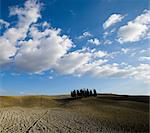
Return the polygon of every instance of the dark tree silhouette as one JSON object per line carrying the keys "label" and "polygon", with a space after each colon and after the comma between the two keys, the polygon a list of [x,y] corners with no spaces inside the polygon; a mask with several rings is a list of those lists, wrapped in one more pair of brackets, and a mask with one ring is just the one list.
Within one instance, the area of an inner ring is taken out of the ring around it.
{"label": "dark tree silhouette", "polygon": [[77,90],[77,95],[79,98],[80,95],[79,90]]}
{"label": "dark tree silhouette", "polygon": [[72,90],[71,93],[71,97],[74,97],[73,94]]}
{"label": "dark tree silhouette", "polygon": [[80,89],[80,96],[83,97],[83,91],[84,90]]}
{"label": "dark tree silhouette", "polygon": [[89,88],[85,89],[75,90],[71,91],[71,97],[77,97],[75,98],[83,97],[96,96],[97,96],[97,94],[96,89],[93,89],[93,91],[88,89]]}
{"label": "dark tree silhouette", "polygon": [[97,93],[95,89],[93,91],[94,94],[92,95],[97,96]]}
{"label": "dark tree silhouette", "polygon": [[86,96],[86,90],[84,88],[83,95],[85,98]]}
{"label": "dark tree silhouette", "polygon": [[90,96],[94,95],[93,94],[91,89],[90,92]]}
{"label": "dark tree silhouette", "polygon": [[84,88],[84,97],[86,97],[86,90]]}
{"label": "dark tree silhouette", "polygon": [[90,95],[88,88],[86,91],[87,97],[89,97],[89,93]]}
{"label": "dark tree silhouette", "polygon": [[74,90],[74,94],[76,98],[77,95],[76,90]]}
{"label": "dark tree silhouette", "polygon": [[76,90],[73,90],[72,95],[74,97],[76,97]]}

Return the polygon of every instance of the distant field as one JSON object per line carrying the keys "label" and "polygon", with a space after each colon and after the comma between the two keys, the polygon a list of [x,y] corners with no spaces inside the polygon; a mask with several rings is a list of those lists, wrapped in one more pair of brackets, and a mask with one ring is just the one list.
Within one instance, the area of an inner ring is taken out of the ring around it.
{"label": "distant field", "polygon": [[134,96],[103,94],[96,97],[91,97],[78,99],[70,98],[70,96],[0,96],[0,132],[5,133],[27,133],[31,132],[38,133],[69,133],[67,132],[74,133],[81,133],[79,132],[88,133],[111,132],[117,133],[115,132],[132,132],[130,133],[138,132],[142,133],[149,132],[149,96]]}

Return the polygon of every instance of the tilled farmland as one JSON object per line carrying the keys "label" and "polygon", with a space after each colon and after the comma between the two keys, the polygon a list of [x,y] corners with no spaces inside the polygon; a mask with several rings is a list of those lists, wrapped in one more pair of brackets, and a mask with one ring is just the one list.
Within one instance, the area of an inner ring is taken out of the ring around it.
{"label": "tilled farmland", "polygon": [[65,99],[55,98],[43,96],[42,104],[38,104],[41,98],[42,97],[34,97],[1,97],[0,118],[0,132],[3,133],[102,133],[132,133],[136,132],[147,133],[149,132],[149,106],[148,97],[128,97],[120,96],[122,97],[116,96],[103,96],[95,98],[71,99]]}
{"label": "tilled farmland", "polygon": [[[95,121],[90,118],[87,118],[83,117],[75,112],[70,112],[63,109],[33,109],[15,108],[3,108],[5,109],[0,109],[0,132],[3,133],[52,133],[59,132],[57,133],[75,132],[73,133],[82,132],[90,133],[93,132],[100,132],[101,130],[100,125]],[[102,130],[106,130],[108,129],[104,129]]]}

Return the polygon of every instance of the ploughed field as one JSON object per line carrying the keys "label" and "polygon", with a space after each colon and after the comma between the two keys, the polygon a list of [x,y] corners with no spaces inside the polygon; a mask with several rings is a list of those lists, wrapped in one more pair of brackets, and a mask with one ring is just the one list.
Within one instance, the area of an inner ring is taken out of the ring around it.
{"label": "ploughed field", "polygon": [[0,96],[0,132],[3,133],[81,133],[79,132],[86,133],[97,133],[102,132],[107,133],[112,132],[116,133],[129,132],[138,132],[142,133],[149,132],[149,96],[135,96],[107,95],[103,94],[96,97],[92,97],[75,99],[68,96],[54,96],[56,97],[48,96]]}

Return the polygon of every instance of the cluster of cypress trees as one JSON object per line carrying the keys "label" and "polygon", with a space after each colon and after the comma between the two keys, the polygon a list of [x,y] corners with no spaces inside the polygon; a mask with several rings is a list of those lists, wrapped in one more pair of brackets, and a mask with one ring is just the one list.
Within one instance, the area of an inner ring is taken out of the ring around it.
{"label": "cluster of cypress trees", "polygon": [[75,90],[71,91],[71,97],[86,97],[93,96],[97,96],[97,93],[95,89],[91,90],[87,89],[81,89],[79,90]]}

